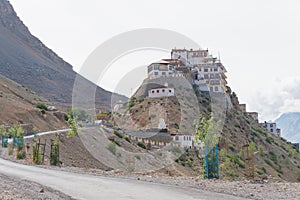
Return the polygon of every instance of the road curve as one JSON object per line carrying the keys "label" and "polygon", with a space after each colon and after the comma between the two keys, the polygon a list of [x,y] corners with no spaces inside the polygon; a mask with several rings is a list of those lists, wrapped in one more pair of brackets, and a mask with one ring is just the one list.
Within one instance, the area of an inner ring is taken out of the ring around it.
{"label": "road curve", "polygon": [[6,160],[0,159],[0,173],[17,178],[36,182],[62,192],[77,199],[100,200],[154,200],[186,200],[211,199],[234,200],[239,200],[244,199],[228,195],[187,188],[181,188],[177,187],[131,180],[120,178],[113,178],[83,174],[69,172],[42,168],[33,166],[23,165]]}

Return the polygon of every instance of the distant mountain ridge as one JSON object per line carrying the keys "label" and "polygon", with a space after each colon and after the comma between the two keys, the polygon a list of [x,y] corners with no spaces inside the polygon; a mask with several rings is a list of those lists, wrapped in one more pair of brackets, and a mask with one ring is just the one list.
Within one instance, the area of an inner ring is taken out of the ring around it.
{"label": "distant mountain ridge", "polygon": [[280,126],[282,133],[282,137],[283,137],[292,142],[295,142],[300,143],[300,112],[292,112],[290,113],[285,113],[283,114],[277,119],[275,121],[277,124],[279,128]]}
{"label": "distant mountain ridge", "polygon": [[[48,99],[53,102],[70,103],[72,102],[72,98],[73,86],[76,76],[79,76],[80,84],[82,84],[82,88],[91,88],[95,89],[96,85],[74,72],[70,64],[66,62],[50,49],[45,46],[39,39],[33,36],[17,15],[12,6],[7,0],[0,0],[0,74],[18,83],[27,87],[35,92],[39,95]],[[97,86],[95,101],[103,107],[109,107],[112,93],[105,90]],[[122,99],[127,99],[122,96],[119,97]],[[87,91],[78,91],[82,93]]]}

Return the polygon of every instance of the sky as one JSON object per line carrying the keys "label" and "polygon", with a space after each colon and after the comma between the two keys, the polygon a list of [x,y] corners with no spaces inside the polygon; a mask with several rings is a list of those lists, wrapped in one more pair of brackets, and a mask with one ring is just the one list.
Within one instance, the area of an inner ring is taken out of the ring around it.
{"label": "sky", "polygon": [[[274,120],[281,114],[287,112],[300,112],[300,65],[298,60],[300,44],[300,1],[296,0],[218,0],[179,0],[153,0],[149,1],[135,0],[112,0],[108,1],[96,0],[87,0],[83,1],[75,0],[10,0],[18,15],[33,34],[65,60],[73,65],[75,71],[79,71],[84,62],[97,47],[114,36],[129,31],[142,28],[157,28],[171,30],[182,34],[197,42],[204,49],[209,49],[215,57],[220,54],[222,62],[227,70],[228,84],[237,94],[241,103],[247,103],[247,111],[259,111],[259,120],[264,121]],[[111,64],[112,68],[119,69],[125,69],[129,72],[146,67],[151,62],[171,56],[167,53],[153,50],[127,54]],[[134,86],[118,91],[118,78],[112,81],[112,74],[108,74],[98,84],[102,87],[111,91],[116,91],[128,95],[135,90]],[[138,84],[146,77],[138,76],[133,84]]]}

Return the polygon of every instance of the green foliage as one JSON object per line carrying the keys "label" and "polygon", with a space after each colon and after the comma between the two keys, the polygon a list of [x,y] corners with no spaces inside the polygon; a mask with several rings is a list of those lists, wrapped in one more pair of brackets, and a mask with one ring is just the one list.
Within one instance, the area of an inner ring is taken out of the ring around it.
{"label": "green foliage", "polygon": [[272,161],[276,164],[277,164],[278,160],[277,159],[277,155],[272,152],[269,152],[269,156]]}
{"label": "green foliage", "polygon": [[128,105],[129,109],[133,107],[134,106],[136,102],[136,98],[135,97],[131,97],[129,100]]}
{"label": "green foliage", "polygon": [[42,157],[41,148],[38,144],[38,143],[37,139],[34,139],[33,148],[33,158],[32,158],[34,163],[40,165],[38,164],[42,164]]}
{"label": "green foliage", "polygon": [[266,140],[269,144],[273,143],[274,141],[275,140],[271,137],[267,137]]}
{"label": "green foliage", "polygon": [[124,138],[127,142],[131,143],[131,141],[129,137],[127,136]]}
{"label": "green foliage", "polygon": [[236,172],[239,165],[239,164],[242,165],[238,158],[233,154],[227,154],[226,150],[222,149],[220,152],[220,166],[219,164],[220,171],[224,179],[228,179],[229,178],[234,179],[238,177],[240,175]]}
{"label": "green foliage", "polygon": [[137,145],[142,148],[145,149],[146,149],[146,145],[145,144],[141,142],[137,142]]}
{"label": "green foliage", "polygon": [[72,115],[68,114],[68,120],[69,128],[72,129],[68,132],[67,137],[68,138],[75,136],[77,136],[79,133],[79,129],[80,125],[77,120],[76,117],[74,119]]}
{"label": "green foliage", "polygon": [[23,147],[21,148],[19,148],[16,155],[16,159],[20,159],[18,160],[22,159],[25,159],[26,157],[26,153]]}
{"label": "green foliage", "polygon": [[68,120],[71,116],[72,119],[77,119],[75,120],[87,122],[91,120],[91,117],[85,110],[74,108],[72,109],[68,112],[68,116],[67,118]]}
{"label": "green foliage", "polygon": [[110,142],[107,146],[106,148],[114,155],[116,155],[116,149],[117,151],[116,147],[116,144],[112,142]]}
{"label": "green foliage", "polygon": [[256,146],[254,142],[252,140],[249,145],[249,149],[251,153],[252,151],[252,153],[256,151]]}
{"label": "green foliage", "polygon": [[50,163],[51,165],[55,165],[55,166],[59,165],[60,161],[59,160],[59,142],[58,138],[55,138],[53,141],[52,148],[50,154]]}
{"label": "green foliage", "polygon": [[22,127],[17,123],[15,124],[10,128],[9,129],[8,131],[10,135],[12,135],[14,137],[23,137],[24,135],[24,133]]}
{"label": "green foliage", "polygon": [[7,136],[7,132],[5,127],[3,125],[1,126],[0,127],[0,135],[5,136]]}
{"label": "green foliage", "polygon": [[115,130],[114,129],[114,134],[120,138],[121,138],[125,137],[119,132]]}
{"label": "green foliage", "polygon": [[202,113],[200,116],[199,124],[196,125],[196,143],[203,142],[208,148],[212,148],[214,147],[219,143],[220,135],[218,132],[219,124],[221,123],[217,122],[214,122],[214,120],[212,116],[210,119],[206,119],[206,118]]}
{"label": "green foliage", "polygon": [[38,103],[36,106],[36,108],[41,109],[39,110],[46,112],[44,111],[48,111],[48,107],[44,104],[42,103]]}
{"label": "green foliage", "polygon": [[135,158],[139,160],[141,160],[141,156],[139,155],[135,155]]}

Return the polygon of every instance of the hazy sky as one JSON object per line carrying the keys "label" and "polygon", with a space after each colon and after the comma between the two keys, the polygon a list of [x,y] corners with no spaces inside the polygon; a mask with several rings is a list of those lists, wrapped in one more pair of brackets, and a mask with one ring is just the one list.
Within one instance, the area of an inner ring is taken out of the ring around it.
{"label": "hazy sky", "polygon": [[[300,66],[299,62],[300,34],[300,1],[296,0],[259,0],[223,0],[217,1],[209,0],[187,0],[183,1],[169,0],[153,0],[149,1],[135,0],[106,1],[96,0],[87,0],[83,1],[75,0],[10,0],[18,14],[33,34],[67,61],[73,65],[75,70],[79,70],[81,66],[91,52],[102,43],[110,38],[123,32],[141,28],[159,28],[172,30],[183,34],[196,41],[204,49],[208,48],[216,57],[220,51],[222,62],[226,66],[229,86],[237,93],[241,103],[247,103],[247,111],[259,111],[261,120],[272,120],[278,117],[282,112],[300,111]],[[152,52],[148,54],[132,54],[117,61],[114,65],[125,67],[139,67],[170,55],[160,52]],[[106,89],[113,90],[116,83],[112,84],[107,80],[99,84]]]}

